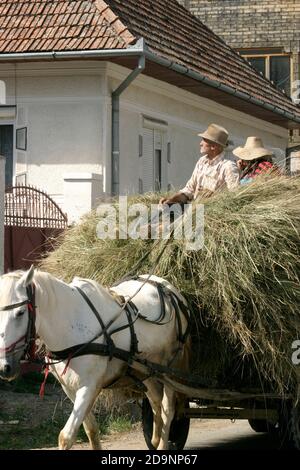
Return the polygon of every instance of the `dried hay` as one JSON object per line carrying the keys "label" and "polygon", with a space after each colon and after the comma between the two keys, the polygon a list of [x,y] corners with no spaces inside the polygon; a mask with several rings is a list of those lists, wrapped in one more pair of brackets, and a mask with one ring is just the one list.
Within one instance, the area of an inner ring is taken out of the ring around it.
{"label": "dried hay", "polygon": [[[196,251],[186,251],[184,240],[170,240],[155,270],[155,274],[166,278],[184,294],[190,304],[194,318],[194,361],[198,377],[209,386],[224,386],[239,388],[257,386],[269,388],[283,393],[294,388],[294,375],[291,361],[293,341],[300,337],[300,290],[299,285],[300,267],[299,244],[300,222],[300,178],[277,177],[266,179],[261,177],[233,192],[223,192],[203,201],[205,205],[205,239],[203,249]],[[100,218],[92,212],[78,225],[68,230],[59,247],[42,262],[42,268],[69,282],[75,275],[95,279],[102,284],[110,285],[123,276],[135,266],[149,248],[154,247],[149,256],[139,268],[139,273],[149,272],[165,241],[155,242],[151,240],[98,240],[95,227]],[[133,202],[157,203],[158,195],[131,198]]]}

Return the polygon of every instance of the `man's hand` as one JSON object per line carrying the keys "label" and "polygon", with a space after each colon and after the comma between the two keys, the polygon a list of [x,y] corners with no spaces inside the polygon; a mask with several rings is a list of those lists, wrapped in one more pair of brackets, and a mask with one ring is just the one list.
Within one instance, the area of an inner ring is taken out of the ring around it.
{"label": "man's hand", "polygon": [[249,163],[248,162],[241,159],[240,158],[237,162],[237,166],[240,172],[241,172],[246,168]]}
{"label": "man's hand", "polygon": [[179,193],[181,192],[177,193],[173,196],[169,198],[161,198],[159,202],[161,204],[169,204],[167,205],[179,203],[184,203],[184,204],[188,202],[188,197],[183,193]]}
{"label": "man's hand", "polygon": [[159,204],[168,204],[170,200],[169,198],[162,198],[159,200]]}

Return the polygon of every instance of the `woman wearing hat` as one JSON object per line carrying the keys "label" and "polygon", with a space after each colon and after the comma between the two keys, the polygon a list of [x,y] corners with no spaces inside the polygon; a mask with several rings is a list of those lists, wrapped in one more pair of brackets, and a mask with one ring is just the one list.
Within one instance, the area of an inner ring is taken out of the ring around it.
{"label": "woman wearing hat", "polygon": [[252,181],[255,177],[265,173],[268,173],[278,169],[272,160],[273,152],[265,148],[262,141],[259,137],[248,137],[246,143],[244,147],[239,147],[233,150],[234,155],[239,158],[237,164],[239,168],[240,172],[240,184],[245,184]]}

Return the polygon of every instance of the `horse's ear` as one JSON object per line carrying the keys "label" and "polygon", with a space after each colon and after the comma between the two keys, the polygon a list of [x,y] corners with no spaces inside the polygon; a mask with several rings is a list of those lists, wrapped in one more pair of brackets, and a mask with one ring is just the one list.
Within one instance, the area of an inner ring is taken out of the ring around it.
{"label": "horse's ear", "polygon": [[25,287],[26,287],[32,283],[34,274],[34,265],[31,265],[30,269],[23,274],[18,283],[19,284],[24,286]]}

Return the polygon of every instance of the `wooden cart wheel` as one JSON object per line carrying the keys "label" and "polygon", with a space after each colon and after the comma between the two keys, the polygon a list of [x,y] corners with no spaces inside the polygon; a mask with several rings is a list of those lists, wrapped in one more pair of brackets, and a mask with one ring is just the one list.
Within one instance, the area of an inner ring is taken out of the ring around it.
{"label": "wooden cart wheel", "polygon": [[249,419],[248,422],[250,426],[255,432],[262,433],[272,433],[276,432],[276,426],[268,421],[266,420],[253,419]]}
{"label": "wooden cart wheel", "polygon": [[299,404],[292,409],[291,416],[291,428],[290,430],[291,434],[291,438],[293,442],[293,447],[298,450],[300,450],[300,408]]}
{"label": "wooden cart wheel", "polygon": [[[282,402],[281,407],[279,413],[278,433],[281,445],[283,449],[295,449],[295,441],[294,420],[293,415],[294,415],[292,402],[288,401],[286,402]],[[298,428],[298,434],[299,432],[299,426]]]}
{"label": "wooden cart wheel", "polygon": [[[190,418],[184,417],[178,419],[174,418],[171,425],[169,440],[169,450],[182,450],[186,442],[188,435],[190,422]],[[142,404],[142,425],[144,437],[148,448],[151,450],[155,450],[151,443],[153,427],[153,414],[152,409],[149,402],[147,398],[144,398]],[[188,400],[184,407],[188,408],[189,406]]]}

